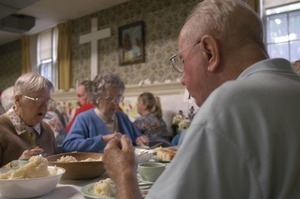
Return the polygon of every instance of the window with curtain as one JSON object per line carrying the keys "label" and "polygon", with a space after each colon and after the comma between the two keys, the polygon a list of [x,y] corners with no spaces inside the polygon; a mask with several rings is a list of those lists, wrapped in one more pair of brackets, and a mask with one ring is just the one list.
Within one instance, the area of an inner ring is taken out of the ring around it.
{"label": "window with curtain", "polygon": [[47,78],[49,80],[56,86],[58,81],[57,77],[56,56],[56,41],[57,43],[56,34],[57,36],[56,31],[55,29],[51,29],[44,32],[38,34],[38,65],[39,73],[43,76]]}
{"label": "window with curtain", "polygon": [[297,4],[293,4],[279,7],[270,9],[266,9],[266,41],[269,54],[271,58],[277,58],[279,57],[284,58],[293,62],[300,59],[300,23],[299,25],[300,19],[300,3],[295,3]]}

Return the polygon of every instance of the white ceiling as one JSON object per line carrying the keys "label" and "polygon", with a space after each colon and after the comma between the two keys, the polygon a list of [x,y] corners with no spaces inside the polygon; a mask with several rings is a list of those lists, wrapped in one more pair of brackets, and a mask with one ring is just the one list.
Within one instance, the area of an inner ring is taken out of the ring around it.
{"label": "white ceiling", "polygon": [[[8,0],[0,0],[0,19],[11,14],[19,14],[28,15],[36,18],[35,25],[31,30],[22,35],[29,35],[34,34],[55,26],[56,25],[65,21],[71,20],[103,10],[117,5],[128,1],[130,0]],[[7,32],[0,30],[0,45],[13,41],[20,38],[22,34]],[[30,5],[26,5],[25,1]]]}

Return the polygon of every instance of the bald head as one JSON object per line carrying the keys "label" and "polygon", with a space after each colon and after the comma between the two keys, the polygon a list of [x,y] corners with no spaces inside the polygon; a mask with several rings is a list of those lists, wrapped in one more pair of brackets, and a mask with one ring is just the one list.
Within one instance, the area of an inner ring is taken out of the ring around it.
{"label": "bald head", "polygon": [[[184,64],[184,73],[182,77],[182,84],[184,84],[199,107],[213,91],[225,82],[236,79],[244,70],[253,64],[268,58],[267,52],[263,42],[263,25],[261,20],[257,14],[245,3],[240,0],[205,0],[198,4],[187,19],[179,35],[179,43],[180,57]],[[183,50],[192,45],[194,46],[187,50]]]}
{"label": "bald head", "polygon": [[226,50],[235,49],[254,42],[258,45],[265,51],[263,40],[264,33],[263,32],[263,25],[258,15],[245,3],[241,1],[237,0],[205,0],[198,4],[187,19],[185,24],[181,32],[184,38],[188,38],[194,41],[190,42],[192,43],[200,39],[204,34],[208,34],[219,40],[224,44],[222,45]]}

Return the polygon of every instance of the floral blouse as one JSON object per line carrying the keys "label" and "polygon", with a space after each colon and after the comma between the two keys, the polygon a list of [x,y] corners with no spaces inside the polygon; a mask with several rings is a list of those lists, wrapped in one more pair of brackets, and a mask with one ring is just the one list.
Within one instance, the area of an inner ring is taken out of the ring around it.
{"label": "floral blouse", "polygon": [[165,122],[163,119],[159,119],[152,114],[147,114],[149,115],[143,115],[139,117],[133,122],[136,128],[141,131],[142,134],[146,135],[150,138],[161,137],[165,135],[167,135],[167,127]]}

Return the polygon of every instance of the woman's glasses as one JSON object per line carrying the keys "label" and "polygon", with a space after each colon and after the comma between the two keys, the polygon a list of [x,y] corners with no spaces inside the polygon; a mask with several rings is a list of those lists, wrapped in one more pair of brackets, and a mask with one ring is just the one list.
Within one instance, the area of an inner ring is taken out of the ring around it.
{"label": "woman's glasses", "polygon": [[120,96],[107,96],[104,98],[106,101],[113,102],[113,101],[119,104],[120,103],[124,100],[124,96],[122,95],[118,95]]}
{"label": "woman's glasses", "polygon": [[28,96],[24,95],[24,98],[28,99],[32,101],[37,105],[39,106],[43,104],[46,104],[47,105],[53,101],[51,98],[46,99],[42,97],[33,98]]}

